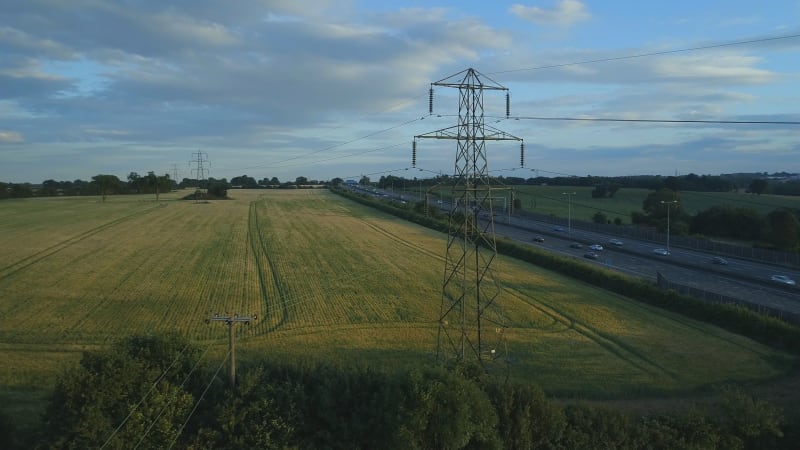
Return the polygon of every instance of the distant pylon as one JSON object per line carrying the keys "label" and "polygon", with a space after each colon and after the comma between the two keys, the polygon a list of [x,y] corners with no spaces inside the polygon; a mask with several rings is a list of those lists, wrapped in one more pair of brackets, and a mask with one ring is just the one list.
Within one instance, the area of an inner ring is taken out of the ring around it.
{"label": "distant pylon", "polygon": [[172,168],[173,178],[174,182],[176,185],[180,183],[180,180],[178,179],[179,175],[178,168],[178,164],[172,164]]}
{"label": "distant pylon", "polygon": [[[456,139],[457,149],[448,224],[448,235],[437,341],[437,357],[440,361],[453,360],[461,361],[476,360],[486,369],[485,362],[499,360],[506,361],[505,331],[507,327],[504,315],[496,301],[501,290],[491,266],[497,255],[492,208],[493,192],[500,189],[490,183],[485,143],[491,140],[523,140],[484,123],[483,92],[489,90],[509,91],[507,89],[474,69],[470,68],[432,84],[429,96],[429,113],[433,108],[433,86],[458,88],[459,94],[459,123],[454,126],[415,136],[414,155],[416,160],[416,138]],[[508,94],[506,100],[506,111],[509,115]]]}
{"label": "distant pylon", "polygon": [[208,154],[199,151],[192,154],[193,159],[190,164],[194,163],[197,166],[191,170],[196,175],[197,185],[195,195],[195,200],[199,202],[199,198],[203,193],[203,189],[207,189],[206,175],[207,169],[204,164],[208,162]]}

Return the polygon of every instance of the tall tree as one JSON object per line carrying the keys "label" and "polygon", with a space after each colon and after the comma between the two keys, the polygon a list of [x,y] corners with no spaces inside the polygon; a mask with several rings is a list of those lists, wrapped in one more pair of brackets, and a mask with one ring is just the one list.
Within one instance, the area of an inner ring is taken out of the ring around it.
{"label": "tall tree", "polygon": [[114,193],[121,187],[122,183],[117,176],[113,175],[107,175],[102,174],[91,177],[92,179],[102,197],[102,201],[105,202],[106,196]]}
{"label": "tall tree", "polygon": [[149,171],[146,178],[148,187],[155,192],[156,196],[156,201],[160,200],[159,199],[159,191],[160,191],[158,183],[158,177],[153,171]]}
{"label": "tall tree", "polygon": [[767,180],[762,178],[758,178],[751,181],[748,188],[749,191],[758,195],[760,195],[766,191],[768,184]]}
{"label": "tall tree", "polygon": [[170,176],[166,174],[162,176],[157,176],[153,171],[149,171],[146,178],[148,187],[153,190],[156,196],[156,201],[159,201],[160,192],[165,191],[170,187],[171,183]]}
{"label": "tall tree", "polygon": [[118,343],[106,352],[84,354],[79,365],[63,374],[57,382],[43,420],[45,429],[43,447],[68,449],[99,448],[105,444],[110,448],[132,448],[140,443],[140,448],[161,448],[178,437],[178,432],[194,403],[194,397],[184,386],[192,371],[200,351],[176,334],[159,336],[136,336]]}
{"label": "tall tree", "polygon": [[797,217],[789,211],[781,209],[773,211],[767,215],[767,219],[769,226],[769,231],[768,235],[771,243],[780,249],[787,250],[795,250],[800,244],[800,223]]}
{"label": "tall tree", "polygon": [[663,188],[662,189],[652,192],[647,196],[643,202],[643,211],[652,218],[661,219],[667,217],[667,206],[672,207],[670,214],[676,217],[682,212],[682,207],[680,203],[669,203],[679,199],[679,195],[674,190]]}
{"label": "tall tree", "polygon": [[139,193],[142,187],[143,178],[136,172],[130,172],[127,177],[129,190],[134,192]]}

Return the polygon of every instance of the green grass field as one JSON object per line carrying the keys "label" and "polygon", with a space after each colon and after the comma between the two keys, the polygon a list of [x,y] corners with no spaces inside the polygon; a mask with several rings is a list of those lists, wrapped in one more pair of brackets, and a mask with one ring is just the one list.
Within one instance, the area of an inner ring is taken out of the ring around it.
{"label": "green grass field", "polygon": [[[207,359],[215,367],[226,352],[227,332],[225,325],[203,321],[213,313],[234,313],[259,316],[252,325],[236,327],[238,360],[266,359],[327,361],[350,365],[395,368],[434,363],[446,236],[348,201],[324,190],[230,191],[233,200],[198,203],[177,200],[179,193],[164,197],[157,204],[151,196],[115,196],[102,203],[95,197],[0,201],[0,357],[0,398],[7,408],[27,414],[41,406],[41,398],[63,368],[78,361],[83,350],[101,348],[126,335],[176,330],[209,350]],[[634,398],[638,396],[683,394],[720,383],[764,381],[782,375],[791,357],[742,337],[696,321],[655,309],[503,256],[493,265],[503,289],[498,301],[511,323],[507,335],[511,377],[538,383],[548,392],[569,396]]]}
{"label": "green grass field", "polygon": [[[591,194],[593,187],[535,186],[513,186],[516,197],[520,199],[522,208],[528,211],[559,217],[568,217],[570,208],[573,220],[591,221],[594,214],[599,211],[605,214],[608,220],[614,221],[617,217],[625,224],[631,223],[631,212],[642,210],[643,201],[651,191],[647,189],[629,188],[621,188],[613,198],[594,199]],[[762,214],[766,214],[778,208],[800,209],[800,197],[765,195],[758,196],[753,194],[726,192],[721,193],[680,191],[680,200],[684,211],[692,215],[716,205],[728,205],[733,207],[754,209]],[[447,197],[447,188],[442,187],[437,190],[442,196]],[[499,190],[501,196],[509,196],[508,191]],[[409,189],[409,193],[416,198],[417,193]],[[573,191],[575,195],[564,195]]]}

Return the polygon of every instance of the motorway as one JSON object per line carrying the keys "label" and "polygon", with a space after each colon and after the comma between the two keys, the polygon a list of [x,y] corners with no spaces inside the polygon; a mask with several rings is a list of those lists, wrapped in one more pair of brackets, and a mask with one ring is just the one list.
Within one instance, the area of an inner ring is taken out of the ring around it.
{"label": "motorway", "polygon": [[[567,256],[602,265],[621,272],[655,282],[659,273],[669,281],[704,290],[710,293],[734,298],[744,302],[761,305],[772,309],[789,313],[800,319],[800,287],[781,284],[770,280],[770,276],[778,274],[787,276],[800,283],[800,269],[778,266],[751,260],[726,257],[727,265],[712,264],[712,258],[717,255],[705,252],[669,246],[669,255],[659,255],[653,252],[656,248],[667,249],[667,242],[657,243],[628,239],[624,239],[622,245],[613,245],[609,241],[617,236],[577,229],[573,227],[560,227],[526,218],[495,213],[494,222],[494,234],[527,245],[534,245]],[[408,199],[401,194],[380,190],[357,189],[380,198],[404,202]],[[604,250],[596,252],[599,257],[595,260],[586,259],[583,255],[589,251],[588,245],[601,244]],[[439,200],[438,205],[443,214],[449,214],[449,202]],[[575,242],[584,246],[580,250],[570,246]],[[544,238],[544,242],[537,242],[532,239],[537,236]],[[484,214],[480,218],[488,221],[488,216]]]}
{"label": "motorway", "polygon": [[[657,248],[666,248],[666,243],[657,244],[642,241],[626,240],[619,247],[608,242],[615,236],[564,227],[555,227],[551,224],[512,217],[510,227],[508,216],[497,216],[494,223],[495,234],[529,245],[535,245],[558,253],[609,267],[631,275],[654,281],[659,272],[670,281],[794,314],[800,317],[800,288],[776,283],[768,278],[774,274],[784,274],[795,280],[800,280],[800,271],[747,260],[726,257],[728,265],[718,265],[711,262],[713,254],[670,246],[668,256],[657,255],[652,251]],[[600,257],[595,261],[583,258],[590,244],[601,244],[604,250],[596,252]],[[583,249],[570,248],[573,243],[583,244]],[[543,237],[545,242],[534,242],[533,237]]]}

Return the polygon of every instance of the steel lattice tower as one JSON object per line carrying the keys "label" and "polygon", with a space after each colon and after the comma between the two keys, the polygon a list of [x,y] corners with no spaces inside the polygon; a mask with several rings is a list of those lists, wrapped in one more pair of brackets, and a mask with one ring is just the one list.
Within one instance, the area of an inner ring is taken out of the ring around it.
{"label": "steel lattice tower", "polygon": [[452,188],[452,198],[448,220],[448,234],[437,343],[437,359],[464,361],[475,358],[483,367],[485,362],[505,357],[505,336],[506,323],[504,316],[496,301],[501,290],[491,266],[497,255],[492,207],[493,193],[502,188],[492,186],[488,171],[486,140],[513,140],[522,142],[522,139],[484,124],[484,90],[506,91],[506,116],[510,115],[508,89],[471,68],[431,84],[429,112],[433,111],[433,86],[457,88],[459,92],[459,114],[458,125],[415,136],[412,163],[416,166],[416,138],[456,139],[457,147]]}
{"label": "steel lattice tower", "polygon": [[204,193],[203,189],[208,193],[208,188],[205,174],[209,170],[204,165],[204,163],[208,162],[208,157],[207,153],[198,151],[198,152],[192,154],[193,159],[189,164],[196,163],[196,168],[190,170],[196,175],[197,185],[195,192],[195,200],[199,201],[200,196]]}

